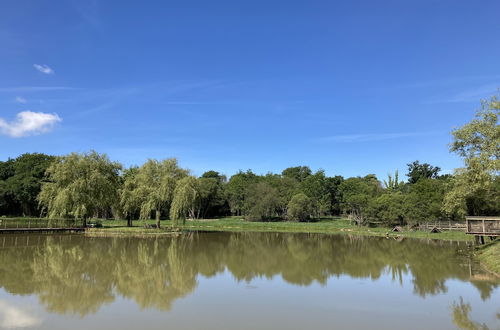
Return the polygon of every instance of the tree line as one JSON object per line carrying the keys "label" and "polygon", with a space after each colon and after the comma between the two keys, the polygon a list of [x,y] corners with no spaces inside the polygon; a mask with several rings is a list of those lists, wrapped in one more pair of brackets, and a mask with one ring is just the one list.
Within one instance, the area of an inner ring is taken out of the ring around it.
{"label": "tree line", "polygon": [[177,224],[188,218],[196,219],[236,215],[251,221],[311,221],[323,216],[347,215],[360,225],[372,222],[388,225],[409,224],[448,219],[457,220],[466,215],[500,215],[500,128],[498,124],[500,105],[499,99],[495,96],[483,103],[472,121],[452,132],[453,138],[450,150],[463,158],[465,167],[441,176],[439,167],[417,161],[408,164],[407,180],[401,180],[397,171],[382,181],[373,174],[362,177],[327,176],[324,170],[313,171],[307,166],[288,167],[280,173],[256,174],[250,170],[240,171],[229,178],[216,171],[207,171],[197,178],[187,169],[181,167],[175,157],[162,160],[149,159],[143,165],[127,168],[94,151],[57,156],[34,153],[0,162],[0,215],[47,216],[53,218],[79,218],[85,220],[92,217],[127,219],[130,226],[135,219],[156,219],[159,228],[161,219],[170,219]]}

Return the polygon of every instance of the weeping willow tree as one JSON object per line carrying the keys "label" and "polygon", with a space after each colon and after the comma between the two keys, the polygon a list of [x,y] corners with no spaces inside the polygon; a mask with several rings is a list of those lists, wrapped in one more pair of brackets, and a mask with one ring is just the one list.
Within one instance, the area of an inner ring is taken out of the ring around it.
{"label": "weeping willow tree", "polygon": [[179,181],[175,189],[174,196],[172,204],[170,211],[170,218],[178,224],[181,220],[184,225],[187,214],[190,216],[195,219],[195,212],[197,204],[199,201],[200,192],[199,194],[199,182],[196,178],[192,176],[188,176],[180,180]]}
{"label": "weeping willow tree", "polygon": [[164,211],[169,209],[174,197],[174,192],[177,182],[188,175],[189,171],[185,169],[180,168],[175,158],[169,158],[161,161],[150,159],[143,165],[137,169],[136,173],[126,178],[121,195],[121,203],[123,208],[128,211],[132,210],[137,207],[140,209],[140,219],[146,220],[150,218],[154,211],[157,227],[160,228],[160,219]]}
{"label": "weeping willow tree", "polygon": [[482,101],[482,107],[476,114],[474,119],[470,122],[452,132],[454,139],[449,149],[463,158],[465,167],[456,170],[451,190],[445,198],[444,210],[449,213],[457,212],[463,216],[466,212],[466,199],[478,193],[485,192],[489,197],[494,199],[493,204],[500,205],[500,194],[495,186],[495,182],[498,182],[500,171],[500,128],[498,121],[500,114],[500,100],[498,96],[494,96],[489,100]]}
{"label": "weeping willow tree", "polygon": [[94,151],[84,153],[72,153],[66,156],[60,157],[50,165],[46,172],[47,182],[43,183],[41,191],[38,197],[39,202],[50,218],[63,217],[72,217],[84,220],[84,226],[89,217],[96,216],[100,212],[107,212],[118,203],[118,191],[120,183],[119,173],[121,169],[121,164],[112,161],[104,154],[100,154]]}

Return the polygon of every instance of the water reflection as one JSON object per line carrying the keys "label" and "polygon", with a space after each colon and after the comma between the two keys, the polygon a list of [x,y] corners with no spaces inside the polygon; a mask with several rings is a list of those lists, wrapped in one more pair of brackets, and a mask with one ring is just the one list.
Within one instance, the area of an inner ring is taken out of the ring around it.
{"label": "water reflection", "polygon": [[[141,307],[168,311],[175,300],[188,295],[196,289],[198,276],[211,277],[228,269],[236,280],[248,282],[257,277],[271,278],[278,275],[292,285],[308,286],[315,282],[325,285],[328,279],[344,275],[354,278],[366,278],[377,279],[389,273],[393,280],[400,283],[411,274],[413,290],[419,296],[435,295],[447,292],[446,280],[453,279],[468,281],[477,288],[483,300],[488,299],[499,283],[496,279],[472,276],[470,259],[465,252],[467,245],[447,242],[424,242],[413,240],[396,241],[387,239],[309,234],[237,233],[214,233],[196,234],[192,233],[175,237],[124,238],[94,238],[72,235],[50,236],[16,236],[4,237],[0,244],[0,286],[12,294],[36,294],[43,305],[51,312],[84,316],[98,311],[103,305],[112,303],[119,295],[133,300]],[[460,322],[460,315],[468,315],[466,305],[458,304],[453,315]],[[335,278],[329,281],[335,286]]]}
{"label": "water reflection", "polygon": [[469,315],[472,309],[470,303],[464,303],[463,299],[461,296],[459,302],[454,302],[452,306],[452,320],[455,325],[460,329],[467,330],[489,330],[486,324],[477,322],[470,319]]}

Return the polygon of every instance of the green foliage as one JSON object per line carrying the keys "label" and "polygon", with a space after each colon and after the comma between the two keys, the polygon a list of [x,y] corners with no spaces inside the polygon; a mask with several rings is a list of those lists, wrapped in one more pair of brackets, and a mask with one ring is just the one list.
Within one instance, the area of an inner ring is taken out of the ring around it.
{"label": "green foliage", "polygon": [[195,218],[195,210],[196,210],[200,200],[200,183],[195,177],[191,176],[187,176],[179,180],[175,188],[174,195],[172,203],[170,210],[170,217],[174,223],[179,224],[181,221],[183,225],[187,216],[189,215],[193,218]]}
{"label": "green foliage", "polygon": [[312,202],[314,213],[316,217],[327,214],[331,208],[332,194],[330,183],[327,179],[324,170],[320,170],[315,173],[306,177],[300,184],[300,191],[302,192],[310,198]]}
{"label": "green foliage", "polygon": [[11,159],[6,162],[0,162],[0,214],[25,215],[39,215],[37,197],[41,189],[41,185],[45,175],[45,171],[54,160],[54,156],[36,153],[31,154],[27,153],[20,156],[15,159]]}
{"label": "green foliage", "polygon": [[384,180],[384,185],[386,189],[391,190],[399,190],[403,188],[404,187],[404,183],[403,181],[399,181],[399,174],[397,169],[393,177],[391,174],[388,174],[388,178],[386,182],[386,180]]}
{"label": "green foliage", "polygon": [[405,217],[407,222],[411,224],[446,219],[446,215],[442,211],[443,200],[448,186],[446,180],[426,179],[420,179],[419,181],[411,186],[409,192],[406,196],[405,207]]}
{"label": "green foliage", "polygon": [[149,219],[154,211],[158,228],[160,225],[160,220],[162,213],[168,213],[173,199],[177,182],[188,175],[189,171],[179,167],[177,160],[173,158],[160,161],[151,159],[126,177],[121,196],[121,205],[129,214],[138,208],[140,219]]}
{"label": "green foliage", "polygon": [[259,181],[259,177],[250,170],[246,172],[240,171],[231,177],[226,187],[227,198],[229,203],[230,208],[232,213],[236,215],[242,215],[245,207],[245,200],[247,195],[247,191],[250,186],[255,183]]}
{"label": "green foliage", "polygon": [[81,154],[75,153],[60,157],[47,168],[47,182],[43,183],[39,198],[40,203],[45,208],[49,217],[56,218],[72,217],[85,219],[109,212],[112,207],[117,205],[120,180],[118,175],[122,165],[115,162],[111,162],[107,156],[93,151]]}
{"label": "green foliage", "polygon": [[368,208],[370,201],[381,193],[381,189],[380,182],[377,180],[375,175],[368,175],[364,177],[356,177],[350,178],[342,182],[339,188],[342,195],[342,204],[344,209],[355,222],[359,225],[363,224],[368,220],[367,215]]}
{"label": "green foliage", "polygon": [[262,221],[271,220],[276,216],[279,203],[279,198],[278,191],[266,182],[260,182],[254,184],[249,187],[247,197],[245,201],[246,219],[249,221]]}
{"label": "green foliage", "polygon": [[367,214],[370,220],[378,222],[383,224],[387,226],[398,225],[403,225],[404,223],[405,211],[404,213],[405,205],[405,196],[402,192],[398,191],[390,191],[374,198],[370,200],[368,205]]}
{"label": "green foliage", "polygon": [[288,219],[294,221],[307,221],[311,219],[313,214],[313,204],[310,198],[306,194],[300,193],[293,196],[288,205]]}
{"label": "green foliage", "polygon": [[[498,96],[494,96],[489,100],[482,101],[482,107],[477,112],[474,119],[470,122],[452,132],[454,139],[450,147],[451,152],[456,153],[463,158],[465,167],[466,168],[456,169],[451,191],[447,194],[443,208],[448,213],[458,212],[464,216],[467,212],[466,201],[473,195],[481,191],[490,191],[500,172],[500,127],[498,124],[498,118],[500,114],[500,103]],[[500,206],[500,200],[497,193],[494,203]]]}
{"label": "green foliage", "polygon": [[438,167],[434,167],[427,163],[419,164],[421,163],[417,160],[408,164],[408,173],[405,175],[408,176],[408,182],[411,184],[415,184],[421,179],[428,179],[437,178],[439,173],[441,169]]}
{"label": "green foliage", "polygon": [[307,166],[298,166],[294,167],[290,167],[282,171],[282,176],[288,178],[293,179],[299,182],[302,182],[309,177],[312,173],[311,169]]}
{"label": "green foliage", "polygon": [[226,177],[215,171],[207,171],[199,179],[199,187],[200,199],[199,208],[195,217],[198,218],[202,218],[211,217],[229,214],[229,208],[225,194]]}

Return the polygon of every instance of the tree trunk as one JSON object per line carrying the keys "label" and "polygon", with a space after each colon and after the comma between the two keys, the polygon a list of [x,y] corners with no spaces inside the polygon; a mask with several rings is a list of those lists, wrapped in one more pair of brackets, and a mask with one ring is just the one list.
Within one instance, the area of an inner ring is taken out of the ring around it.
{"label": "tree trunk", "polygon": [[85,215],[83,218],[83,227],[87,227],[87,218]]}
{"label": "tree trunk", "polygon": [[159,230],[160,228],[160,211],[158,210],[156,210],[156,225]]}
{"label": "tree trunk", "polygon": [[132,227],[132,218],[130,215],[127,219],[127,225],[128,227]]}

